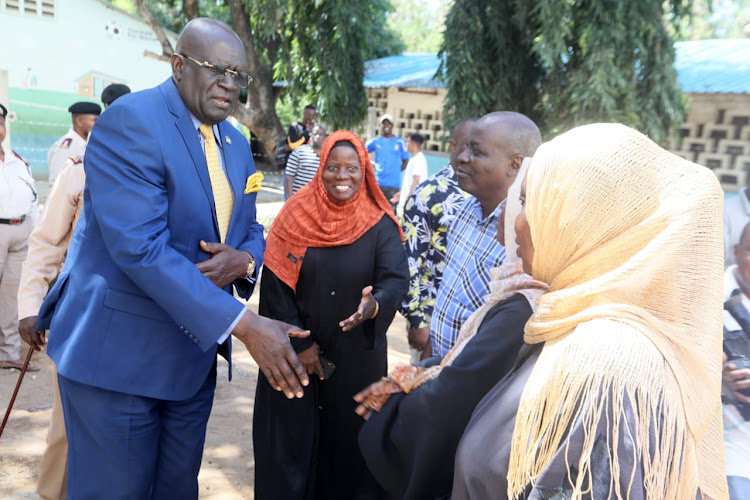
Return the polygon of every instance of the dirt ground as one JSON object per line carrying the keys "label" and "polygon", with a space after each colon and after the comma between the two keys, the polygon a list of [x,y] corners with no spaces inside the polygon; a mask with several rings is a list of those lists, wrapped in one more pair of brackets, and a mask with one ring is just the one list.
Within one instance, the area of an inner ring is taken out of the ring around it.
{"label": "dirt ground", "polygon": [[[254,394],[258,368],[241,342],[233,342],[233,381],[227,382],[227,365],[223,358],[219,360],[216,390],[213,409],[208,425],[207,437],[199,479],[201,499],[253,499],[254,466],[251,429]],[[0,499],[37,499],[35,492],[39,459],[44,449],[52,402],[52,363],[47,356],[36,353],[33,359],[42,365],[41,371],[26,374],[3,435],[0,439]],[[388,332],[389,348],[389,367],[408,363],[409,358],[405,332],[406,322],[398,313]],[[4,415],[19,374],[18,370],[1,369],[0,374],[0,418]],[[257,312],[257,292],[247,305]]]}

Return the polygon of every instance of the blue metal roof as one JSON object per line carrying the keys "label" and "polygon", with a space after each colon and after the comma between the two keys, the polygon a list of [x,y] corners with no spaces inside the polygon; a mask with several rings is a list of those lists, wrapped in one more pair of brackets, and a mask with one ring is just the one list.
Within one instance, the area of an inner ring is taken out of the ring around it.
{"label": "blue metal roof", "polygon": [[750,93],[750,39],[715,39],[706,40],[679,42],[675,43],[676,55],[676,61],[675,65],[678,73],[678,81],[684,91],[690,93]]}
{"label": "blue metal roof", "polygon": [[[750,39],[717,39],[680,42],[675,43],[678,81],[684,91],[690,93],[750,93]],[[434,78],[440,63],[436,53],[405,53],[405,54],[368,61],[365,65],[365,87],[399,87],[444,88],[446,83]]]}
{"label": "blue metal roof", "polygon": [[405,54],[368,61],[365,64],[365,74],[364,87],[406,87],[429,88],[442,88],[446,87],[445,83],[434,77],[440,64],[440,60],[435,53],[403,53]]}

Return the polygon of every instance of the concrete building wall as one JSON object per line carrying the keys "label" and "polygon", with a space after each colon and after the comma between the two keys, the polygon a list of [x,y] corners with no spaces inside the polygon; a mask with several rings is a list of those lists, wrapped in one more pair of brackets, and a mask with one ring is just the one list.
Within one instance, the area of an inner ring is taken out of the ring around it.
{"label": "concrete building wall", "polygon": [[[689,113],[685,122],[679,129],[680,138],[667,145],[669,150],[682,157],[712,169],[726,191],[734,192],[747,184],[750,173],[750,94],[688,94]],[[387,88],[368,88],[367,92],[371,113],[378,117],[387,112],[394,117],[394,134],[404,137],[412,132],[419,132],[427,137],[425,152],[447,153],[448,141],[443,139],[449,135],[442,128],[442,108],[446,89],[408,89],[392,87]],[[377,120],[369,119],[364,136],[368,139],[377,134]]]}
{"label": "concrete building wall", "polygon": [[14,88],[29,88],[35,86],[39,89],[78,93],[78,80],[89,71],[109,75],[127,84],[135,91],[154,86],[169,77],[170,69],[167,63],[143,56],[145,50],[161,54],[161,47],[149,26],[138,18],[120,10],[101,0],[42,0],[36,1],[0,0],[0,47],[3,47],[0,65],[9,71],[9,87]]}
{"label": "concrete building wall", "polygon": [[[426,138],[422,149],[427,153],[445,153],[448,149],[448,136],[443,129],[442,116],[442,107],[447,89],[409,88],[391,87],[389,88],[367,88],[369,106],[374,109],[378,118],[385,113],[391,114],[395,119],[393,134],[404,137],[413,132],[421,133]],[[368,124],[367,139],[373,137],[376,133],[372,128],[372,124]]]}
{"label": "concrete building wall", "polygon": [[747,184],[750,167],[750,94],[689,94],[689,113],[685,123],[680,128],[680,138],[669,145],[671,151],[684,158],[712,169],[717,176],[724,190],[734,192]]}

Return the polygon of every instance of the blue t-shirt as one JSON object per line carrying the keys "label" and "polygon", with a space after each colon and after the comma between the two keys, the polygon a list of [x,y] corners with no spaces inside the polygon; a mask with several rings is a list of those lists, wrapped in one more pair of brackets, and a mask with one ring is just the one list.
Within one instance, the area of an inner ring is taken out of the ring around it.
{"label": "blue t-shirt", "polygon": [[382,186],[400,188],[401,180],[401,167],[403,159],[409,159],[410,155],[407,150],[406,142],[403,138],[396,136],[387,139],[383,136],[379,136],[374,138],[367,143],[367,148],[368,152],[375,152],[375,163],[374,168],[376,177],[378,184]]}

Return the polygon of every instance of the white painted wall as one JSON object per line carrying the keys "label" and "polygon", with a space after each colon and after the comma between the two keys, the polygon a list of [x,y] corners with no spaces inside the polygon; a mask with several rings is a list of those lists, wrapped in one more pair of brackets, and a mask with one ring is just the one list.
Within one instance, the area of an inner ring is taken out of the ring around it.
{"label": "white painted wall", "polygon": [[[0,69],[9,70],[9,87],[23,87],[27,76],[27,68],[31,67],[39,89],[78,93],[77,80],[89,71],[100,72],[125,82],[135,91],[151,87],[164,81],[170,74],[169,64],[143,56],[144,50],[161,53],[161,47],[149,26],[136,17],[113,7],[102,0],[54,0],[55,8],[54,19],[35,14],[10,12],[6,10],[6,0],[0,0]],[[114,35],[115,27],[119,29],[119,35]]]}

